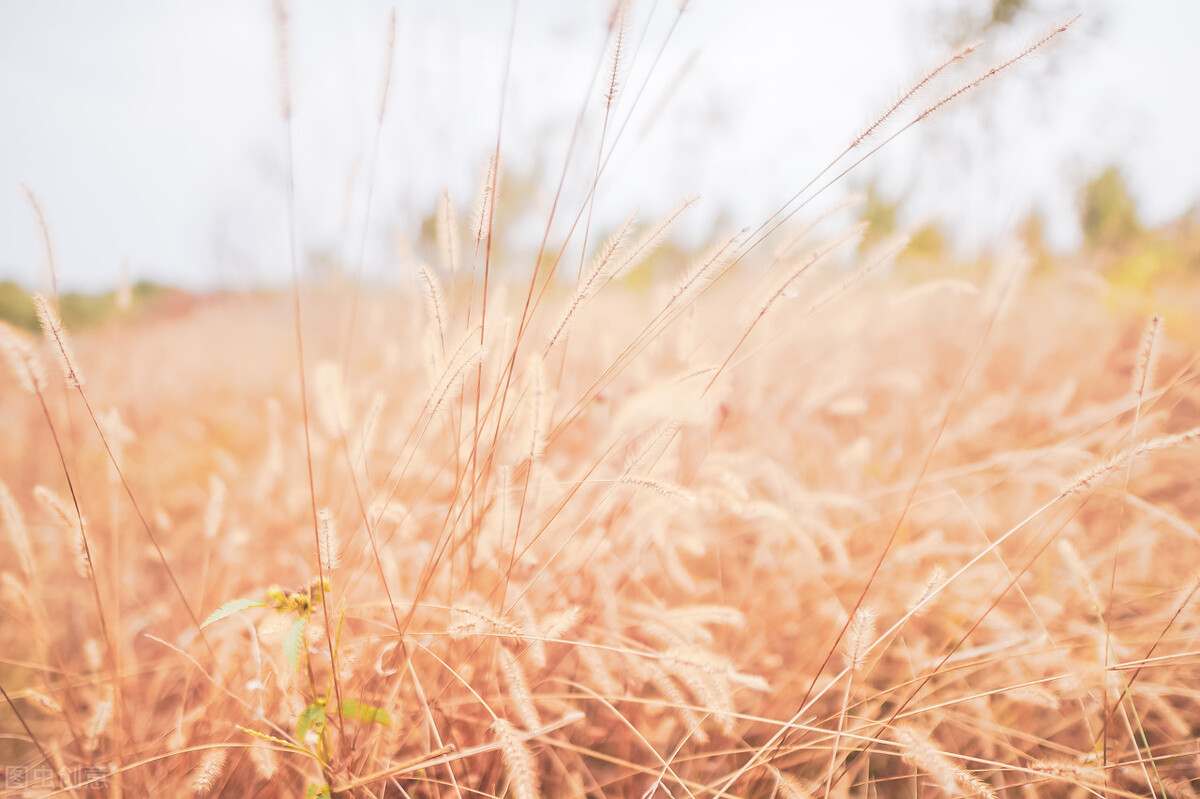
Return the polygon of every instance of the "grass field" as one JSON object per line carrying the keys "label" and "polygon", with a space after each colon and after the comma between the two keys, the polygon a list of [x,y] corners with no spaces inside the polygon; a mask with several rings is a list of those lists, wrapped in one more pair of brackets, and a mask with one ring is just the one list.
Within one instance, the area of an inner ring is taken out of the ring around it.
{"label": "grass field", "polygon": [[[1185,796],[1195,770],[1197,529],[1195,349],[1163,327],[1144,344],[1145,318],[1105,308],[1095,284],[1063,277],[977,286],[948,279],[907,287],[884,277],[778,300],[720,370],[772,292],[761,271],[743,268],[673,314],[675,284],[599,295],[547,349],[569,296],[549,296],[523,335],[531,353],[511,362],[521,298],[492,305],[481,351],[478,325],[443,291],[439,319],[406,295],[362,297],[355,344],[344,362],[349,297],[305,295],[310,458],[297,386],[292,306],[284,297],[212,299],[176,317],[100,327],[72,341],[83,393],[48,377],[34,395],[7,379],[0,397],[5,517],[2,684],[9,696],[4,761],[36,762],[41,749],[67,777],[104,765],[127,795],[296,795],[321,784],[363,795],[539,795],[676,795],[892,795],[1033,793]],[[197,630],[194,621],[238,597],[258,603]],[[326,703],[347,713],[298,731]],[[322,575],[329,587],[323,603],[306,601]],[[84,519],[86,558],[71,488]]]}
{"label": "grass field", "polygon": [[[473,221],[458,226],[448,200],[437,216],[436,249],[407,290],[295,280],[291,292],[145,298],[134,313],[88,305],[92,327],[65,332],[54,293],[35,299],[44,336],[0,322],[0,572],[0,796],[659,797],[1194,796],[1200,770],[1200,490],[1200,336],[1195,279],[1173,282],[1170,297],[1101,277],[1100,260],[999,257],[972,265],[915,263],[903,235],[858,247],[864,233],[802,212],[777,228],[714,234],[708,252],[661,257],[672,217],[627,222],[576,266],[552,245],[529,261],[493,242],[496,176],[488,176]],[[914,124],[1009,65],[1005,63],[911,115]],[[5,296],[32,320],[17,286]]]}

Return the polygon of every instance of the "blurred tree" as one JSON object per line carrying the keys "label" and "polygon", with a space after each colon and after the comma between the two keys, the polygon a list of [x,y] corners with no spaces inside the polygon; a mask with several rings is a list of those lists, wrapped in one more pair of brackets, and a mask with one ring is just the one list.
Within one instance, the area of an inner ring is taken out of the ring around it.
{"label": "blurred tree", "polygon": [[947,258],[948,244],[945,233],[937,223],[930,222],[917,229],[911,236],[907,245],[897,260],[893,272],[907,283],[914,284],[949,276],[966,277],[961,273],[965,265],[959,261]]}
{"label": "blurred tree", "polygon": [[865,251],[897,231],[897,216],[900,204],[898,201],[890,201],[881,196],[876,184],[872,182],[866,188],[866,199],[859,220],[869,224],[860,246],[860,252]]}
{"label": "blurred tree", "polygon": [[1028,0],[992,0],[990,16],[987,23],[987,27],[999,26],[1011,24],[1015,17],[1028,6]]}
{"label": "blurred tree", "polygon": [[[68,328],[77,329],[98,325],[124,312],[119,306],[117,292],[111,291],[95,294],[76,292],[67,292],[60,295],[58,301],[60,318]],[[2,281],[0,285],[0,319],[37,334],[41,330],[30,293],[14,281]],[[171,292],[171,288],[149,281],[140,281],[130,287],[131,309],[136,312],[145,309]]]}
{"label": "blurred tree", "polygon": [[[541,220],[538,202],[544,175],[540,164],[528,171],[507,170],[502,167],[498,180],[497,201],[493,217],[493,268],[504,268],[515,260],[511,257],[518,253],[523,254],[540,241]],[[437,197],[419,218],[413,254],[419,260],[439,268],[443,267],[443,255],[438,249],[437,216],[441,198]],[[458,224],[461,250],[459,268],[467,267],[465,274],[469,278],[473,258],[478,257],[482,264],[482,249],[479,256],[475,255],[474,226],[476,222],[476,205],[466,207],[456,206],[455,211]]]}
{"label": "blurred tree", "polygon": [[1086,245],[1092,248],[1102,248],[1118,246],[1129,242],[1141,233],[1142,227],[1137,215],[1136,204],[1129,192],[1123,175],[1117,166],[1109,166],[1099,175],[1087,183],[1081,191],[1079,204],[1080,222]]}
{"label": "blurred tree", "polygon": [[68,292],[59,295],[59,314],[64,324],[70,328],[80,328],[99,324],[113,313],[116,306],[114,292],[109,292],[102,294],[87,294],[80,292]]}
{"label": "blurred tree", "polygon": [[40,329],[38,323],[35,309],[30,294],[15,281],[7,280],[0,283],[0,319],[4,320],[17,327],[36,332]]}
{"label": "blurred tree", "polygon": [[[442,254],[438,250],[438,210],[440,203],[440,197],[420,219],[416,241],[417,256],[427,264],[440,268],[444,267]],[[459,209],[454,210],[461,216]]]}
{"label": "blurred tree", "polygon": [[1045,239],[1045,221],[1040,213],[1033,211],[1018,224],[1016,230],[1016,235],[1027,255],[1032,260],[1032,271],[1040,273],[1044,273],[1050,270],[1054,263],[1053,258],[1048,250]]}
{"label": "blurred tree", "polygon": [[929,259],[941,259],[945,253],[947,246],[946,238],[939,225],[935,223],[928,223],[917,230],[912,236],[902,255],[906,257]]}
{"label": "blurred tree", "polygon": [[[948,46],[956,46],[967,42],[989,37],[1002,29],[1035,19],[1048,20],[1068,14],[1076,8],[1065,0],[990,0],[986,2],[960,0],[956,2],[933,4],[925,12],[929,20],[929,30],[936,31],[940,39]],[[1102,24],[1105,15],[1104,8],[1089,10],[1089,18],[1096,24]]]}
{"label": "blurred tree", "polygon": [[667,239],[647,255],[642,261],[623,276],[619,281],[626,287],[638,290],[648,290],[662,277],[674,274],[683,269],[694,259],[697,253],[686,249],[672,239]]}
{"label": "blurred tree", "polygon": [[1156,233],[1146,237],[1144,242],[1114,264],[1107,275],[1110,285],[1121,294],[1149,294],[1159,284],[1172,281],[1181,275],[1185,260],[1178,243]]}

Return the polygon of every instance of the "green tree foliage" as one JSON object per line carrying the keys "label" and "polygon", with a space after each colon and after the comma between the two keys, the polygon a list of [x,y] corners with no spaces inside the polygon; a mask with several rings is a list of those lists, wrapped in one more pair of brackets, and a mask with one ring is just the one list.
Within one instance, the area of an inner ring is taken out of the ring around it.
{"label": "green tree foliage", "polygon": [[944,256],[947,246],[945,236],[940,227],[935,223],[930,223],[923,226],[914,232],[903,254],[904,257],[932,259],[939,259]]}
{"label": "green tree foliage", "polygon": [[20,328],[35,332],[39,330],[36,314],[30,294],[16,282],[3,280],[0,284],[0,319]]}
{"label": "green tree foliage", "polygon": [[1028,4],[1027,0],[993,0],[988,25],[989,27],[1006,25],[1010,24],[1019,13],[1026,8]]}
{"label": "green tree foliage", "polygon": [[864,251],[896,232],[899,202],[890,201],[882,197],[876,185],[872,183],[866,188],[866,200],[859,219],[869,224],[860,246],[860,251]]}
{"label": "green tree foliage", "polygon": [[[902,201],[886,199],[874,183],[866,188],[866,199],[859,217],[860,221],[866,222],[868,226],[860,246],[860,252],[866,251],[897,232]],[[945,235],[939,225],[931,221],[913,232],[909,242],[902,255],[905,258],[928,259],[940,259],[945,255],[948,245]]]}
{"label": "green tree foliage", "polygon": [[1079,206],[1081,226],[1086,244],[1092,248],[1117,247],[1130,242],[1142,232],[1142,226],[1137,216],[1136,204],[1129,192],[1123,175],[1118,167],[1110,166],[1085,185],[1081,193]]}
{"label": "green tree foliage", "polygon": [[[100,324],[120,313],[116,292],[96,293],[66,292],[59,296],[59,314],[64,324],[70,329],[79,329]],[[0,319],[34,333],[41,332],[30,292],[14,281],[1,281],[0,286]],[[168,287],[148,281],[140,281],[132,286],[133,311],[142,309],[172,290]]]}
{"label": "green tree foliage", "polygon": [[1044,273],[1052,269],[1054,260],[1047,246],[1045,236],[1045,222],[1041,214],[1035,211],[1031,213],[1018,224],[1015,232],[1026,254],[1032,261],[1032,267],[1035,272]]}
{"label": "green tree foliage", "polygon": [[1183,271],[1186,259],[1180,243],[1158,233],[1145,238],[1144,243],[1116,262],[1108,274],[1109,283],[1114,289],[1126,293],[1147,293],[1159,284],[1179,278]]}

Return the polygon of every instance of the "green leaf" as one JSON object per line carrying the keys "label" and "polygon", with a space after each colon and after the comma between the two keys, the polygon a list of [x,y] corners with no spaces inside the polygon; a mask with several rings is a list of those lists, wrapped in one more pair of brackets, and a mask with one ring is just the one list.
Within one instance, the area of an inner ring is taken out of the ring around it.
{"label": "green leaf", "polygon": [[377,723],[387,726],[391,724],[391,718],[385,710],[364,703],[360,703],[354,700],[346,700],[342,703],[341,712],[344,718],[356,719],[365,723]]}
{"label": "green leaf", "polygon": [[213,623],[233,614],[250,608],[259,607],[265,607],[266,603],[258,600],[244,598],[228,601],[210,614],[204,622],[200,625],[201,629],[205,628]]}
{"label": "green leaf", "polygon": [[307,619],[303,617],[299,617],[294,621],[285,634],[283,641],[283,650],[286,658],[293,671],[299,671],[300,660],[304,647],[304,633]]}
{"label": "green leaf", "polygon": [[315,732],[319,735],[323,731],[325,722],[325,706],[321,704],[314,704],[305,708],[299,716],[297,726],[297,740],[302,743],[306,743],[306,738],[309,731]]}
{"label": "green leaf", "polygon": [[306,794],[306,799],[327,799],[331,796],[328,784],[321,785],[313,784],[309,784]]}

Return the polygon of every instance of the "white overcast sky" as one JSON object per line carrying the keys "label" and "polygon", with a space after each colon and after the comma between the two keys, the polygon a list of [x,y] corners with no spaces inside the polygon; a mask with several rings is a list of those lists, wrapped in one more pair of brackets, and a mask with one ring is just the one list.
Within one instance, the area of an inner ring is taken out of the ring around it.
{"label": "white overcast sky", "polygon": [[[85,2],[81,0],[0,1],[0,276],[39,286],[43,258],[40,235],[20,184],[27,184],[42,202],[55,243],[62,285],[88,289],[112,287],[124,263],[134,276],[198,287],[259,284],[286,278],[284,129],[279,116],[274,18],[267,0]],[[966,249],[995,241],[1034,207],[1048,216],[1053,244],[1068,249],[1079,240],[1073,208],[1078,185],[1110,161],[1125,168],[1144,216],[1152,223],[1178,215],[1200,199],[1200,46],[1200,1],[1044,0],[996,35],[941,88],[950,90],[1077,11],[1084,16],[1062,41],[888,146],[839,187],[847,191],[874,177],[893,195],[906,194],[911,217],[939,219]],[[702,198],[683,234],[699,239],[761,221],[813,175],[915,76],[945,53],[955,14],[968,3],[951,0],[848,0],[804,3],[787,0],[692,0],[654,70],[599,187],[595,228],[610,228],[637,207],[648,220],[693,193]],[[398,31],[388,115],[382,128],[364,267],[370,276],[393,277],[400,268],[396,237],[413,235],[443,189],[468,207],[485,152],[495,138],[513,5],[502,0],[330,3],[300,0],[291,4],[298,226],[301,246],[356,263],[364,216],[388,14],[396,7]],[[595,158],[603,108],[592,73],[605,48],[607,0],[521,0],[517,9],[501,146],[509,174],[542,174],[546,185],[529,199],[532,219],[542,219],[579,109],[586,101],[587,113],[567,191],[572,213]],[[637,46],[614,123],[624,120],[675,15],[675,0],[636,2],[630,44]]]}

